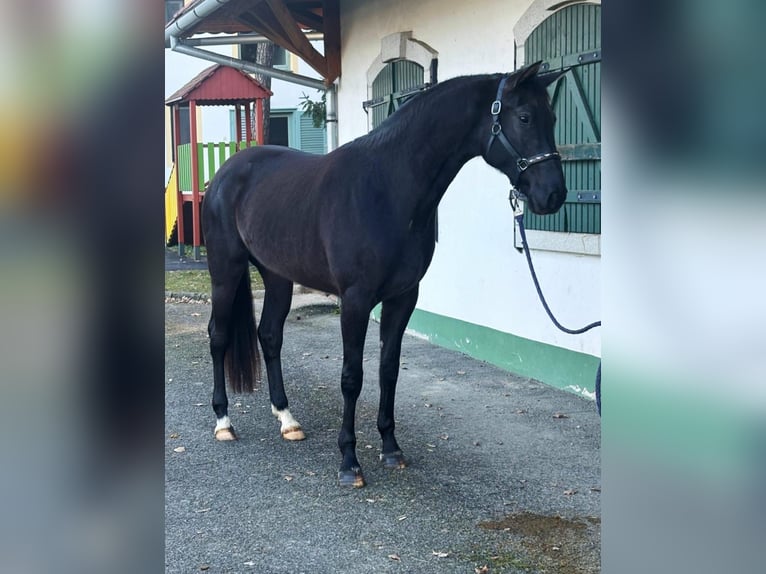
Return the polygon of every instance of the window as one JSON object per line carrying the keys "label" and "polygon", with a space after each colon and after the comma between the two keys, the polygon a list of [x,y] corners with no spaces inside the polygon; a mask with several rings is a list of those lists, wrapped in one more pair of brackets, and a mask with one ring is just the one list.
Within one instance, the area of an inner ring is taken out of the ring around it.
{"label": "window", "polygon": [[382,69],[372,83],[372,99],[363,103],[364,109],[371,114],[371,128],[375,128],[386,118],[394,112],[400,105],[406,101],[408,96],[418,92],[424,88],[424,68],[417,63],[406,60],[398,60],[389,63]]}
{"label": "window", "polygon": [[290,142],[289,133],[289,115],[270,115],[270,122],[269,145],[278,145],[288,147]]}
{"label": "window", "polygon": [[272,66],[275,68],[289,70],[290,68],[290,55],[283,47],[275,45],[274,50]]}
{"label": "window", "polygon": [[527,211],[525,218],[526,228],[534,230],[600,234],[601,161],[601,120],[600,71],[601,47],[600,6],[589,4],[576,4],[559,10],[544,20],[533,30],[524,43],[524,62],[543,60],[543,70],[570,69],[561,79],[549,88],[553,107],[558,119],[556,127],[556,140],[560,153],[569,192],[565,205],[555,214],[540,216]]}
{"label": "window", "polygon": [[173,19],[173,15],[183,8],[183,0],[165,0],[165,25]]}
{"label": "window", "polygon": [[[275,44],[272,59],[272,67],[278,69],[287,70],[291,70],[291,54],[282,47]],[[244,61],[256,63],[257,42],[252,44],[244,44],[240,45],[240,58]]]}

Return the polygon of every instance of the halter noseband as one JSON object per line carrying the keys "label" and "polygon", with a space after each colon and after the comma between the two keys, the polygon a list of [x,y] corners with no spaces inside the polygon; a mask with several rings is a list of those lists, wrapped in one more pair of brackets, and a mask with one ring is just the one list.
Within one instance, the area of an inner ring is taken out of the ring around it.
{"label": "halter noseband", "polygon": [[513,158],[516,158],[516,165],[518,172],[515,179],[517,180],[511,182],[515,186],[521,173],[525,171],[529,166],[538,163],[551,159],[560,158],[559,152],[555,151],[538,154],[528,158],[523,157],[513,146],[504,134],[502,128],[500,121],[500,113],[502,106],[501,99],[504,86],[509,76],[504,74],[499,84],[496,97],[491,106],[491,111],[493,122],[491,128],[491,132],[486,151],[487,157],[494,142],[498,140]]}

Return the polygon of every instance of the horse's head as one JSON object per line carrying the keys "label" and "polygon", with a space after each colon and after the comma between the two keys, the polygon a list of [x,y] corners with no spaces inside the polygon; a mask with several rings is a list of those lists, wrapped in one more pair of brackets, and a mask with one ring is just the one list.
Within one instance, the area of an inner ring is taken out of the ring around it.
{"label": "horse's head", "polygon": [[499,80],[495,98],[487,115],[487,142],[483,155],[486,162],[506,174],[513,185],[524,198],[532,212],[539,214],[547,214],[557,212],[566,199],[567,191],[561,164],[554,140],[554,127],[555,119],[546,88],[563,73],[559,72],[538,75],[540,61]]}

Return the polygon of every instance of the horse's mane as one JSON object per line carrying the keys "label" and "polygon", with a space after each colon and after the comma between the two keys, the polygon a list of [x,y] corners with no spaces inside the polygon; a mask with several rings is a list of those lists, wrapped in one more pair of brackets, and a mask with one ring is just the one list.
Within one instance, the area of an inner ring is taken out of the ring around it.
{"label": "horse's mane", "polygon": [[385,144],[401,136],[403,132],[411,129],[414,119],[422,117],[424,113],[438,105],[437,101],[443,97],[453,95],[468,85],[484,79],[495,78],[499,79],[502,74],[484,75],[460,76],[446,80],[414,95],[403,104],[372,131],[355,141],[369,145]]}

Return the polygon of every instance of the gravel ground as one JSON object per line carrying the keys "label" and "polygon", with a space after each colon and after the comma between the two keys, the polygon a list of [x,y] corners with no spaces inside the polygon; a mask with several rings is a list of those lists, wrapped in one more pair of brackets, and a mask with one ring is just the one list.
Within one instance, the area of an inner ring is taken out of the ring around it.
{"label": "gravel ground", "polygon": [[166,303],[166,573],[378,573],[397,572],[448,573],[501,572],[589,574],[599,572],[600,527],[600,422],[594,403],[407,335],[404,342],[396,412],[398,440],[411,464],[402,471],[385,470],[378,461],[380,442],[376,427],[378,325],[371,321],[365,355],[366,383],[357,408],[358,449],[368,486],[359,490],[339,488],[336,481],[340,457],[336,444],[343,404],[340,391],[341,347],[339,317],[332,300],[321,294],[296,294],[286,326],[283,363],[291,411],[303,426],[308,439],[295,444],[282,440],[264,388],[251,395],[230,396],[230,415],[241,440],[229,444],[213,440],[214,415],[210,406],[213,373],[205,334],[210,308],[206,302]]}

